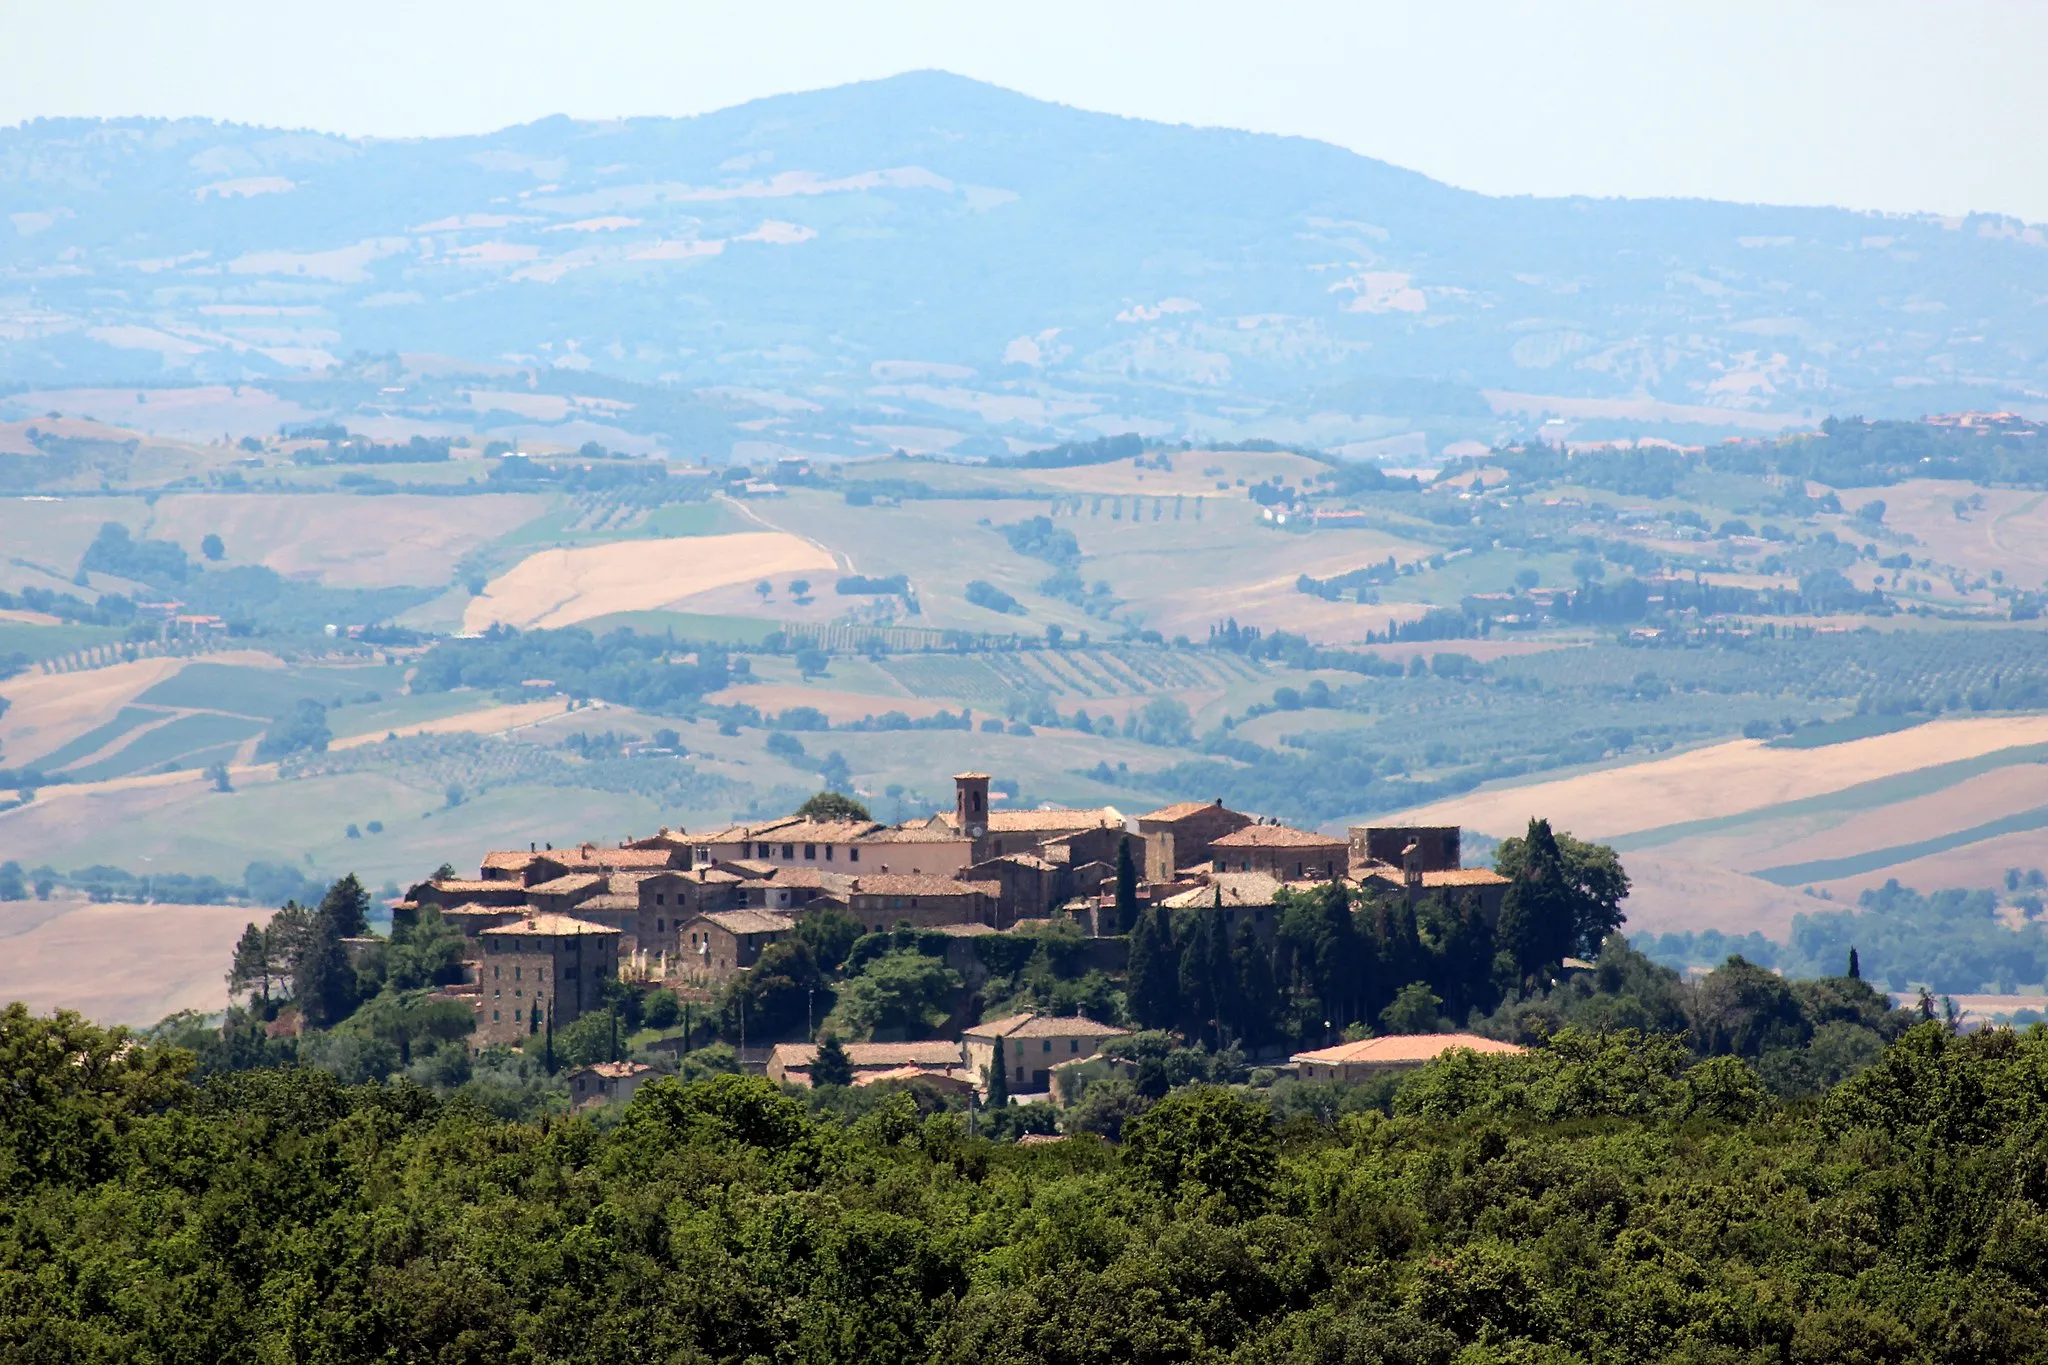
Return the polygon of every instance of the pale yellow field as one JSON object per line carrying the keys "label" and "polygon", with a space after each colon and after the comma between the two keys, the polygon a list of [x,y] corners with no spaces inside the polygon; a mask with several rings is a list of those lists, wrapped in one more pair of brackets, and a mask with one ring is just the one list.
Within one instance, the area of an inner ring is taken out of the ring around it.
{"label": "pale yellow field", "polygon": [[1927,795],[1878,808],[1791,822],[1786,829],[1766,820],[1725,834],[1671,844],[1672,851],[1688,857],[1706,856],[1738,868],[1754,869],[1846,857],[1905,845],[1970,829],[2015,813],[2048,805],[2048,764],[2028,763],[1987,772]]}
{"label": "pale yellow field", "polygon": [[[10,765],[28,764],[104,723],[137,696],[181,670],[188,660],[155,658],[68,674],[25,673],[0,684],[0,694],[12,704],[0,718],[0,751],[7,754]],[[208,662],[275,668],[281,666],[275,657],[250,650],[207,655]]]}
{"label": "pale yellow field", "polygon": [[748,704],[769,715],[792,707],[809,706],[823,712],[834,724],[858,719],[895,710],[917,719],[930,716],[941,710],[958,710],[960,703],[918,698],[905,695],[867,693],[783,683],[771,683],[731,687],[706,696],[706,701],[721,705]]}
{"label": "pale yellow field", "polygon": [[315,577],[328,586],[369,588],[406,585],[430,586],[446,582],[463,555],[545,513],[552,499],[539,494],[484,494],[460,499],[399,494],[366,498],[340,493],[285,496],[249,494],[168,495],[159,500],[146,529],[150,536],[173,540],[195,555],[205,534],[218,533],[224,541],[227,565],[261,563],[289,577]]}
{"label": "pale yellow field", "polygon": [[225,975],[234,944],[247,923],[267,920],[270,910],[244,906],[97,904],[29,901],[0,905],[0,1002],[20,1000],[39,1012],[70,1008],[100,1022],[145,1025],[182,1010],[218,1011],[228,1003]]}
{"label": "pale yellow field", "polygon": [[[496,706],[406,725],[400,732],[405,735],[470,733],[481,734],[504,734],[572,714],[565,699],[556,698]],[[364,733],[333,740],[329,746],[331,750],[345,749],[382,741],[388,731]]]}
{"label": "pale yellow field", "polygon": [[1891,879],[1926,892],[1952,887],[1973,888],[2002,888],[2006,868],[2048,868],[2048,828],[2008,834],[1848,877],[1814,884],[1832,894],[1837,901],[1852,904],[1863,890],[1879,887]]}
{"label": "pale yellow field", "polygon": [[1418,823],[1462,823],[1497,836],[1519,832],[1531,817],[1544,817],[1582,837],[1608,838],[1687,821],[1721,817],[1835,791],[1856,784],[2018,745],[2048,741],[2048,715],[1942,720],[1899,732],[1812,750],[1768,750],[1762,741],[1741,740],[1695,750],[1669,758],[1552,781],[1480,791],[1408,813]]}
{"label": "pale yellow field", "polygon": [[801,573],[829,574],[836,568],[832,556],[817,545],[789,533],[765,531],[673,539],[643,540],[536,552],[488,585],[485,594],[473,600],[464,616],[465,628],[478,631],[498,622],[525,628],[555,628],[617,612],[659,609],[685,603],[690,597],[731,585]]}
{"label": "pale yellow field", "polygon": [[[1875,498],[1886,502],[1885,525],[1913,536],[1918,543],[1907,548],[1915,558],[1927,557],[1985,576],[1994,569],[2003,569],[2011,582],[2037,588],[2048,575],[2048,496],[2037,491],[1981,488],[1963,481],[1918,480],[1880,488],[1838,490],[1843,506],[1851,511]],[[1956,500],[1982,498],[1983,507],[1955,515]]]}
{"label": "pale yellow field", "polygon": [[1666,856],[1660,851],[1628,854],[1623,860],[1633,888],[1624,908],[1628,918],[1623,930],[1628,934],[1718,931],[1739,936],[1755,930],[1781,943],[1789,938],[1794,915],[1835,908],[1800,893],[1711,863]]}
{"label": "pale yellow field", "polygon": [[[1248,492],[1235,481],[1262,482],[1272,478],[1299,487],[1330,471],[1327,465],[1287,452],[1203,451],[1165,452],[1174,468],[1170,471],[1137,467],[1133,461],[1059,469],[1031,470],[1022,473],[1032,484],[1084,494],[1204,497],[1211,510],[1217,503],[1249,503]],[[1216,488],[1218,481],[1229,483],[1228,489]]]}

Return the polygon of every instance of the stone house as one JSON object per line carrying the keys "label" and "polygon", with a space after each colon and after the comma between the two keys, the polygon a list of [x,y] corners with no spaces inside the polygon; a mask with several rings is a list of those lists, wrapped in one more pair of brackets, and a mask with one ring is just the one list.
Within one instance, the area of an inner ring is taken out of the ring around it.
{"label": "stone house", "polygon": [[1349,866],[1349,846],[1347,841],[1278,824],[1253,824],[1211,840],[1212,860],[1216,872],[1262,872],[1282,881],[1332,881],[1345,876]]}
{"label": "stone house", "polygon": [[1145,834],[1163,834],[1171,839],[1171,858],[1175,867],[1194,867],[1211,861],[1213,841],[1253,824],[1252,817],[1227,808],[1218,797],[1211,803],[1186,802],[1170,805],[1138,817],[1138,829]]}
{"label": "stone house", "polygon": [[563,1073],[573,1108],[593,1107],[614,1101],[629,1101],[642,1084],[660,1075],[651,1065],[633,1061],[615,1061],[576,1067]]}
{"label": "stone house", "polygon": [[905,921],[918,928],[991,921],[1001,889],[996,883],[960,881],[950,877],[891,873],[861,876],[847,895],[847,910],[857,922],[876,932],[884,932]]}
{"label": "stone house", "polygon": [[[860,1042],[843,1044],[854,1073],[854,1084],[861,1084],[863,1077],[882,1073],[900,1073],[907,1070],[940,1076],[957,1076],[964,1066],[961,1043],[946,1041],[878,1043]],[[813,1043],[785,1043],[773,1047],[765,1072],[775,1082],[807,1087],[812,1084],[810,1072],[819,1047]],[[908,1078],[898,1074],[891,1079]]]}
{"label": "stone house", "polygon": [[1129,1036],[1131,1031],[1079,1016],[1063,1017],[1026,1013],[977,1025],[962,1031],[962,1041],[967,1067],[977,1083],[1000,1064],[1012,1094],[1044,1092],[1050,1087],[1052,1069],[1058,1064],[1095,1055],[1108,1040]]}
{"label": "stone house", "polygon": [[617,975],[619,930],[558,914],[537,914],[481,930],[477,936],[478,955],[473,963],[478,993],[475,1003],[478,1021],[472,1047],[519,1043],[549,1025],[564,1027],[602,1003],[603,990]]}
{"label": "stone house", "polygon": [[712,981],[724,980],[755,965],[763,949],[793,933],[797,921],[788,915],[753,908],[706,912],[682,923],[677,956],[671,970],[693,980]]}

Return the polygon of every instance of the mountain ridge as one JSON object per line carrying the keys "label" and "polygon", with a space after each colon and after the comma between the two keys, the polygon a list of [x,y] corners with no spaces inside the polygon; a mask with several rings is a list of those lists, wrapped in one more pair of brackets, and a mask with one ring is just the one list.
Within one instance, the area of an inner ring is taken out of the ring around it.
{"label": "mountain ridge", "polygon": [[[26,383],[289,378],[360,352],[429,351],[481,363],[597,369],[642,383],[764,391],[836,412],[935,421],[1012,442],[1122,428],[1201,435],[1276,423],[1306,440],[1369,437],[1442,413],[1315,410],[1315,395],[1398,380],[1803,416],[2048,403],[2040,298],[2048,298],[2048,236],[2007,217],[1948,218],[1706,200],[1489,197],[1312,138],[1160,123],[1048,103],[945,72],[920,72],[758,100],[682,119],[546,120],[454,138],[374,139],[187,120],[42,120],[0,131],[0,211],[16,231],[0,261],[0,366]],[[906,360],[952,370],[960,393],[903,393],[874,368]]]}

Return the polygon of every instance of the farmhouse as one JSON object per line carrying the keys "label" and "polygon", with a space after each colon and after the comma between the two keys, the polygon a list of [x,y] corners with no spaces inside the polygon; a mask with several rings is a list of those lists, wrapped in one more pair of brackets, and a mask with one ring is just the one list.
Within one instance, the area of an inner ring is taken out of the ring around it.
{"label": "farmhouse", "polygon": [[[961,1043],[946,1041],[894,1043],[848,1043],[843,1046],[854,1071],[854,1083],[889,1072],[891,1079],[905,1079],[914,1074],[956,1078],[965,1068]],[[765,1071],[771,1081],[809,1087],[818,1045],[811,1043],[784,1043],[773,1048]]]}
{"label": "farmhouse", "polygon": [[974,1026],[962,1032],[967,1067],[977,1080],[1001,1066],[1011,1092],[1037,1092],[1049,1089],[1052,1068],[1061,1063],[1093,1056],[1111,1039],[1129,1036],[1131,1031],[1080,1016],[1060,1017],[1028,1012]]}

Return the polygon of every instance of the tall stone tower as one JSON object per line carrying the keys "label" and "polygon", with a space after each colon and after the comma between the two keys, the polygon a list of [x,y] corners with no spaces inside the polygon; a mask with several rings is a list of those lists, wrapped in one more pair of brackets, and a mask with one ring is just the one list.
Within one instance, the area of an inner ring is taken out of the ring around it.
{"label": "tall stone tower", "polygon": [[956,793],[955,821],[957,830],[977,841],[985,835],[988,822],[988,795],[991,776],[984,773],[968,772],[955,775]]}

